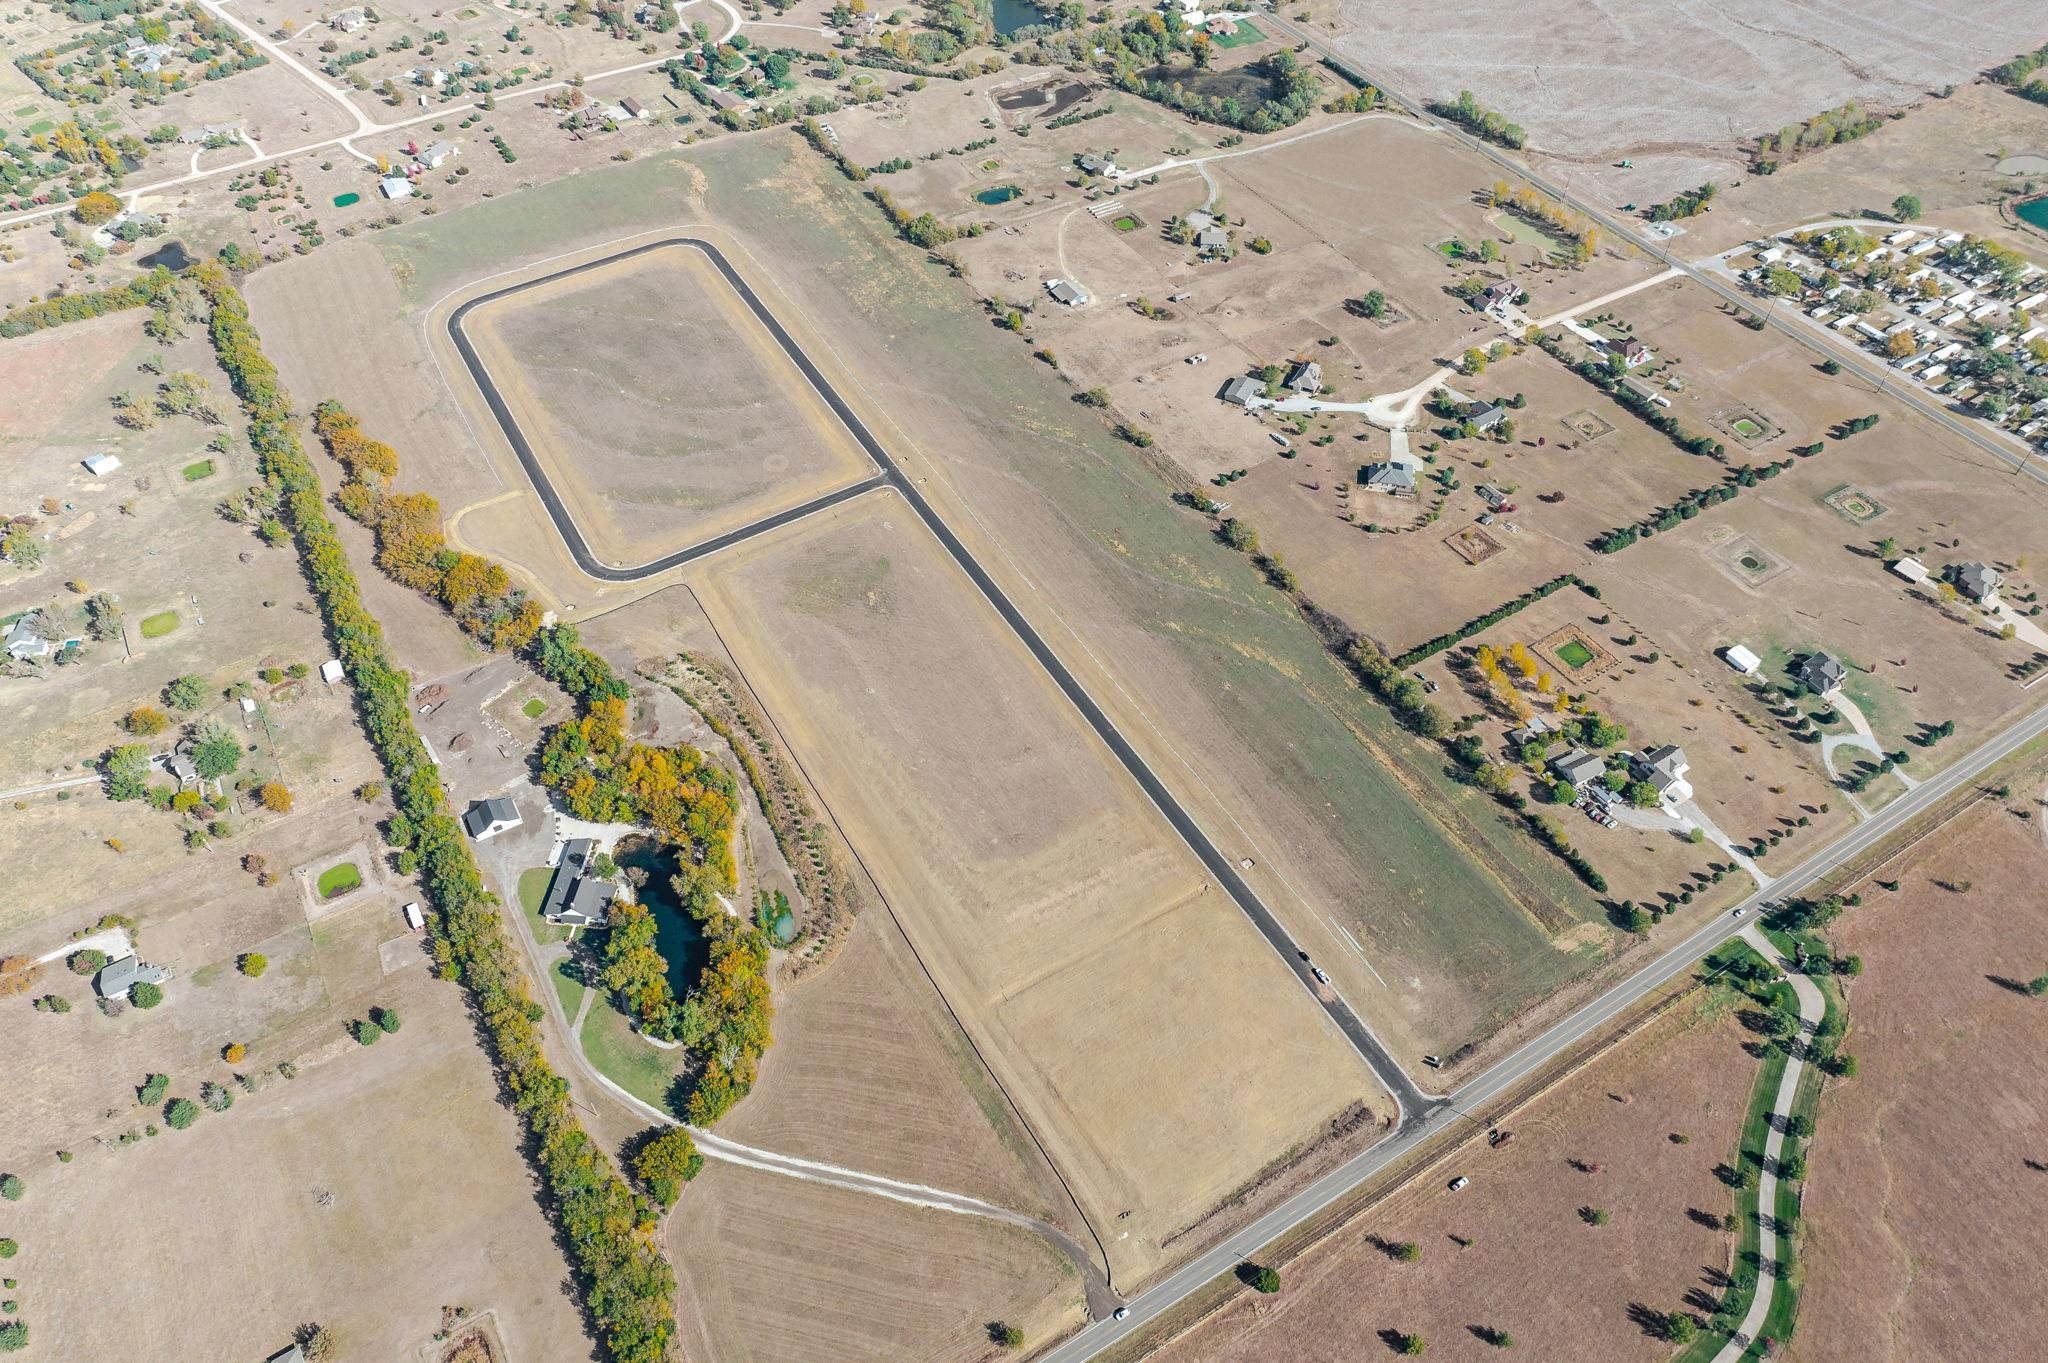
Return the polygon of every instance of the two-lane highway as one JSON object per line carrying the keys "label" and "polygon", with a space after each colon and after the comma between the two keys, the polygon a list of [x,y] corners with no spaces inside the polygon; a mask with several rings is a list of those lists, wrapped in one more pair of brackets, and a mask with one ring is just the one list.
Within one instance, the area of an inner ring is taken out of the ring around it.
{"label": "two-lane highway", "polygon": [[[1411,1124],[1436,1101],[1415,1085],[1350,1006],[1315,979],[1306,954],[1224,854],[933,507],[824,374],[714,243],[695,237],[679,236],[634,247],[480,296],[456,308],[448,322],[449,336],[581,571],[605,581],[624,582],[650,577],[883,486],[901,496],[991,605],[1240,910],[1358,1052],[1397,1103],[1401,1120]],[[880,475],[638,567],[615,567],[598,561],[463,329],[463,320],[476,308],[512,294],[648,252],[674,248],[698,250],[709,260],[879,469]]]}

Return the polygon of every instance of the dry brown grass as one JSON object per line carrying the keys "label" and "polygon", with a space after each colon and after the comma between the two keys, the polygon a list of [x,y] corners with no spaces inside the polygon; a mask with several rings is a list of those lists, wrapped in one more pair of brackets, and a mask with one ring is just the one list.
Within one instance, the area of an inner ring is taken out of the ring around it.
{"label": "dry brown grass", "polygon": [[1830,933],[1839,952],[1861,954],[1867,973],[1848,983],[1849,1050],[1859,1058],[1859,1078],[1832,1088],[1819,1113],[1805,1200],[1805,1288],[1791,1356],[1805,1363],[1895,1363],[1947,1357],[2026,1358],[2048,1323],[2048,1306],[2038,1294],[2013,1289],[2036,1278],[2048,1251],[2041,1210],[2048,1177],[2023,1162],[2042,1158],[2038,1112],[2048,1085],[2048,1005],[2013,986],[2048,969],[2048,931],[2036,909],[2048,854],[2041,845],[2038,768],[2008,803],[1991,801],[1943,828],[1910,859],[1878,873],[1904,882],[1896,895],[1865,884],[1863,907],[1848,910]]}
{"label": "dry brown grass", "polygon": [[1110,1251],[1121,1281],[1159,1264],[1163,1240],[1205,1218],[1218,1201],[1359,1096],[1377,1102],[1365,1070],[1127,782],[1025,653],[898,503],[878,496],[750,544],[714,563],[702,592],[707,611],[905,925],[923,960],[1100,1227],[1129,1212]]}
{"label": "dry brown grass", "polygon": [[[1477,1137],[1406,1188],[1286,1268],[1277,1298],[1244,1292],[1221,1312],[1153,1357],[1176,1363],[1392,1357],[1382,1332],[1418,1333],[1434,1356],[1469,1359],[1494,1356],[1470,1331],[1475,1325],[1505,1330],[1515,1337],[1514,1356],[1622,1361],[1667,1359],[1671,1346],[1649,1337],[1630,1315],[1636,1303],[1667,1312],[1729,1265],[1733,1237],[1690,1219],[1689,1208],[1717,1216],[1732,1208],[1733,1195],[1711,1172],[1733,1149],[1757,1063],[1742,1051],[1743,1032],[1726,1016],[1701,1016],[1688,1009],[1658,1023],[1504,1124],[1514,1139],[1495,1150]],[[1384,1246],[1417,1243],[1419,1260],[1397,1263]],[[1590,1227],[1577,1214],[1586,1205],[1609,1211],[1610,1224]],[[1455,1195],[1444,1184],[1461,1173],[1472,1181]],[[1593,1174],[1571,1167],[1571,1159],[1599,1169]]]}

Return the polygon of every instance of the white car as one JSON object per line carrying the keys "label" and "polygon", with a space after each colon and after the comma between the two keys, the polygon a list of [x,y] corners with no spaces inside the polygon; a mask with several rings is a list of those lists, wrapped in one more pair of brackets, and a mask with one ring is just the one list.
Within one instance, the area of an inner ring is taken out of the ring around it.
{"label": "white car", "polygon": [[1731,911],[1731,918],[1741,919],[1747,912],[1747,906],[1738,906]]}
{"label": "white car", "polygon": [[1320,984],[1329,985],[1329,978],[1324,970],[1319,966],[1312,966],[1312,973],[1315,978]]}
{"label": "white car", "polygon": [[1127,1318],[1129,1314],[1129,1307],[1119,1306],[1113,1313],[1112,1319],[1116,1321],[1121,1321]]}
{"label": "white car", "polygon": [[1459,1191],[1465,1188],[1469,1183],[1469,1178],[1465,1176],[1461,1175],[1451,1180],[1448,1185],[1448,1189],[1453,1192]]}

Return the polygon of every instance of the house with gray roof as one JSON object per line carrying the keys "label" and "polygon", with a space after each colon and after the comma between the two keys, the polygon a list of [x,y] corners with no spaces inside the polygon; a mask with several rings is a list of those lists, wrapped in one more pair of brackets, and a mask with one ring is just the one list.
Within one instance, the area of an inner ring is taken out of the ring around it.
{"label": "house with gray roof", "polygon": [[1323,384],[1320,364],[1313,361],[1296,362],[1284,382],[1285,387],[1295,392],[1313,396],[1321,391]]}
{"label": "house with gray roof", "polygon": [[1606,772],[1606,761],[1600,756],[1583,748],[1576,747],[1561,756],[1551,759],[1549,769],[1560,780],[1582,790],[1601,780]]}
{"label": "house with gray roof", "polygon": [[1389,462],[1369,465],[1362,470],[1360,486],[1363,490],[1377,492],[1396,497],[1413,497],[1416,492],[1414,470],[1410,465]]}
{"label": "house with gray roof", "polygon": [[2002,575],[1995,569],[1983,563],[1972,562],[1958,565],[1954,572],[1955,584],[1964,595],[1975,601],[1988,604],[1995,603],[1998,591],[2002,583]]}
{"label": "house with gray roof", "polygon": [[609,906],[619,893],[617,884],[596,876],[590,868],[598,855],[594,839],[583,838],[567,841],[541,907],[542,916],[549,923],[567,926],[585,926],[604,922],[608,916]]}
{"label": "house with gray roof", "polygon": [[1064,279],[1053,279],[1046,282],[1046,290],[1054,300],[1066,306],[1079,306],[1088,302],[1089,298],[1085,291],[1072,282]]}
{"label": "house with gray roof", "polygon": [[1655,789],[1661,799],[1668,803],[1679,803],[1691,798],[1693,790],[1686,776],[1690,765],[1681,748],[1671,744],[1665,744],[1631,756],[1631,775]]}
{"label": "house with gray roof", "polygon": [[1816,652],[1800,659],[1791,670],[1792,676],[1816,695],[1824,696],[1840,689],[1847,676],[1847,670],[1841,662],[1826,652]]}
{"label": "house with gray roof", "polygon": [[1488,431],[1499,425],[1507,416],[1507,410],[1497,404],[1481,402],[1473,404],[1468,408],[1465,419],[1477,430],[1483,432]]}
{"label": "house with gray roof", "polygon": [[111,999],[126,998],[135,985],[143,983],[160,984],[169,977],[167,972],[160,968],[148,965],[131,953],[108,963],[95,975],[94,986],[101,997]]}
{"label": "house with gray roof", "polygon": [[1523,727],[1509,731],[1506,741],[1518,748],[1554,732],[1553,727],[1543,715],[1535,713]]}
{"label": "house with gray roof", "polygon": [[1196,233],[1195,244],[1198,249],[1207,252],[1220,252],[1227,251],[1230,245],[1228,233],[1224,229],[1212,225],[1201,229]]}
{"label": "house with gray roof", "polygon": [[480,842],[521,825],[522,819],[513,801],[503,797],[493,797],[474,803],[463,817],[463,825],[473,840]]}
{"label": "house with gray roof", "polygon": [[1263,395],[1264,389],[1260,382],[1248,376],[1238,375],[1226,382],[1219,395],[1222,401],[1243,407],[1249,407],[1253,399]]}

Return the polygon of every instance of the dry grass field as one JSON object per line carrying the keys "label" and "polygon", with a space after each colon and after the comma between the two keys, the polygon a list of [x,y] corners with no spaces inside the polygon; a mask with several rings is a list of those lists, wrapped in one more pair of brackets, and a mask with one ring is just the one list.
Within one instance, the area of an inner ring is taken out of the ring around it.
{"label": "dry grass field", "polygon": [[[1726,1011],[1689,1002],[1503,1124],[1514,1138],[1496,1149],[1477,1138],[1287,1267],[1277,1297],[1243,1293],[1213,1317],[1152,1357],[1173,1363],[1375,1359],[1399,1354],[1385,1332],[1422,1335],[1430,1356],[1470,1360],[1499,1356],[1475,1336],[1475,1328],[1503,1329],[1515,1338],[1510,1357],[1650,1362],[1670,1357],[1671,1346],[1648,1336],[1631,1314],[1639,1306],[1662,1313],[1678,1309],[1695,1289],[1713,1295],[1716,1276],[1731,1266],[1734,1238],[1687,1215],[1692,1208],[1717,1216],[1730,1209],[1732,1194],[1711,1171],[1734,1150],[1756,1064],[1741,1048],[1745,1034]],[[1419,1246],[1416,1262],[1397,1262],[1388,1249],[1406,1241]],[[1580,1219],[1582,1206],[1606,1210],[1610,1223],[1595,1228]],[[1456,1174],[1471,1178],[1470,1186],[1454,1195],[1444,1185]]]}
{"label": "dry grass field", "polygon": [[682,1349],[692,1358],[779,1363],[783,1360],[951,1360],[980,1358],[993,1353],[986,1325],[995,1320],[1018,1326],[1034,1346],[1082,1322],[1081,1285],[1069,1265],[1042,1241],[1021,1229],[976,1218],[923,1209],[716,1163],[695,1182],[669,1225],[668,1238],[682,1284],[678,1313]]}
{"label": "dry grass field", "polygon": [[1802,1363],[1897,1363],[1933,1358],[2019,1358],[2031,1355],[2048,1316],[2040,1295],[2012,1289],[2037,1277],[2048,1252],[2048,1180],[2034,1163],[2048,1157],[2040,1141],[2048,1010],[2015,987],[2048,969],[2048,930],[2037,910],[2048,854],[2042,843],[2038,768],[2009,802],[1987,801],[1878,873],[1902,882],[1897,895],[1865,885],[1863,906],[1846,912],[1829,931],[1837,951],[1862,955],[1866,973],[1848,984],[1850,1030],[1845,1048],[1859,1057],[1859,1078],[1832,1091],[1811,1148],[1805,1202],[1805,1279],[1799,1324],[1788,1355]]}
{"label": "dry grass field", "polygon": [[641,562],[869,475],[873,466],[769,334],[701,252],[677,246],[555,281],[481,307],[466,323],[480,354],[596,552],[616,561]]}
{"label": "dry grass field", "polygon": [[[354,994],[333,999],[302,1050],[253,1046],[248,1070],[296,1057],[298,1078],[273,1077],[225,1112],[124,1148],[94,1142],[161,1116],[136,1106],[132,1090],[150,1069],[170,1074],[172,1095],[197,1099],[200,1079],[229,1082],[228,1064],[154,1049],[149,1063],[110,1032],[154,1034],[197,1005],[179,980],[160,1009],[108,1022],[82,1002],[64,1018],[30,1013],[25,999],[6,999],[1,1022],[15,1055],[26,1045],[94,1073],[109,1092],[92,1106],[73,1102],[61,1145],[77,1152],[72,1163],[58,1164],[41,1129],[38,1150],[10,1149],[5,1161],[28,1178],[29,1195],[9,1208],[6,1233],[23,1247],[7,1265],[42,1358],[115,1358],[135,1350],[135,1311],[146,1306],[153,1349],[164,1358],[259,1358],[284,1347],[297,1325],[318,1321],[338,1333],[346,1357],[410,1359],[438,1327],[444,1303],[493,1312],[515,1359],[581,1360],[592,1355],[551,1229],[535,1200],[513,1115],[501,1105],[458,989],[430,979],[422,963],[378,980],[374,934],[318,953],[358,980]],[[367,1050],[341,1034],[340,1022],[372,1001],[398,1008],[404,1028]],[[286,981],[223,979],[206,993],[261,992],[275,999]],[[282,956],[271,971],[298,974],[299,959]]]}
{"label": "dry grass field", "polygon": [[1354,1],[1343,9],[1358,30],[1334,42],[1337,49],[1402,91],[1426,98],[1452,98],[1463,87],[1526,128],[1531,146],[1555,155],[1560,167],[1597,167],[1632,156],[1640,167],[1635,177],[1606,175],[1588,182],[1645,202],[1710,177],[1728,178],[1724,155],[1735,143],[1854,99],[1885,106],[1904,105],[1945,84],[1968,82],[1982,69],[2041,42],[2038,12],[2027,0],[1994,0],[1972,8],[1968,24],[1949,23],[1939,7],[1917,2],[1860,10],[1835,4],[1791,8],[1750,0],[1704,9],[1618,8],[1589,0],[1541,0],[1505,15],[1451,14],[1417,0],[1367,7]]}
{"label": "dry grass field", "polygon": [[1200,1224],[1218,1204],[1356,1100],[1382,1102],[1360,1062],[1120,772],[1025,653],[899,503],[879,495],[743,546],[708,569],[702,595],[707,612],[903,922],[926,965],[1099,1227],[1118,1226],[1110,1254],[1118,1281],[1133,1282],[1163,1262],[1166,1241]]}

